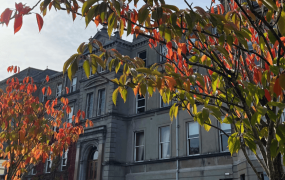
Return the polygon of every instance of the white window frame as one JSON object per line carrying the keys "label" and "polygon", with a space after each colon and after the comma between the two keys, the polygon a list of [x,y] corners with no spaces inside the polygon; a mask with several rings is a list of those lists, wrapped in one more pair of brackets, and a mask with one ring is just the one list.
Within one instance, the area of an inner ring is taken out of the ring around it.
{"label": "white window frame", "polygon": [[[159,62],[165,62],[167,60],[166,57],[163,57],[166,56],[168,54],[168,50],[166,46],[167,45],[161,44],[159,46],[159,50],[160,54],[161,54],[164,56],[159,55]],[[164,50],[166,51],[163,51]]]}
{"label": "white window frame", "polygon": [[[199,155],[201,150],[200,147],[200,127],[198,123],[199,122],[192,121],[191,122],[187,122],[187,154],[188,156],[192,156]],[[199,139],[199,153],[197,154],[190,154],[189,145],[189,139],[191,142],[191,139]],[[191,124],[198,124],[198,135],[197,133],[195,137],[189,137],[189,125]]]}
{"label": "white window frame", "polygon": [[146,58],[144,59],[140,58],[145,62],[145,67],[147,64],[147,50],[143,50],[137,53],[137,57],[141,58],[139,57],[139,53],[140,54],[144,52],[146,53]]}
{"label": "white window frame", "polygon": [[[106,90],[104,87],[103,89],[99,89],[98,92],[97,107],[97,116],[101,116],[101,115],[105,114],[106,97]],[[103,91],[104,95],[104,100],[103,98],[104,103],[101,102],[101,106],[103,103],[103,108],[102,106],[100,107],[99,108],[100,102],[101,98],[102,100],[102,96],[101,92]]]}
{"label": "white window frame", "polygon": [[[63,171],[63,167],[66,167],[67,166],[68,152],[69,149],[65,150],[67,151],[63,150],[63,152],[61,160],[61,171]],[[64,166],[63,164],[64,160],[66,160],[66,164]]]}
{"label": "white window frame", "polygon": [[[60,97],[62,92],[62,83],[58,83],[56,89],[56,97]],[[59,89],[60,85],[61,87],[59,91]]]}
{"label": "white window frame", "polygon": [[[229,152],[229,151],[228,147],[226,150],[222,150],[222,139],[221,138],[223,134],[224,136],[224,133],[223,132],[219,130],[219,140],[220,152]],[[219,127],[229,135],[231,134],[231,128],[229,129],[222,129],[221,124],[222,123],[217,122],[219,123]],[[230,124],[229,124],[230,126],[232,125]],[[223,117],[222,119],[224,119]]]}
{"label": "white window frame", "polygon": [[72,117],[74,112],[74,108],[75,107],[71,106],[70,105],[71,111],[68,115],[67,123],[68,121],[68,123],[72,123]]}
{"label": "white window frame", "polygon": [[45,102],[47,99],[47,87],[45,87],[45,91],[42,97],[42,102]]}
{"label": "white window frame", "polygon": [[51,171],[48,172],[48,162],[50,162],[50,171],[52,167],[52,163],[51,156],[50,154],[49,156],[46,160],[45,174],[46,173],[50,173]]}
{"label": "white window frame", "polygon": [[[86,99],[86,114],[87,116],[85,117],[89,118],[92,118],[93,116],[94,100],[94,93],[92,92],[90,93],[88,93]],[[89,117],[89,111],[91,111],[91,116]],[[90,107],[90,103],[92,101],[92,107]],[[90,96],[92,93],[92,98],[90,98]],[[88,101],[90,100],[90,102]]]}
{"label": "white window frame", "polygon": [[72,92],[76,91],[77,79],[77,77],[76,77],[72,78],[72,80],[70,86],[70,92]]}
{"label": "white window frame", "polygon": [[[146,111],[146,97],[145,97],[142,95],[143,98],[139,99],[138,100],[139,94],[137,94],[136,99],[136,114],[139,114],[138,109],[144,108],[144,111],[142,113]],[[144,99],[144,102],[145,100],[144,106],[138,107],[138,101],[141,100]]]}
{"label": "white window frame", "polygon": [[[134,161],[137,162],[143,162],[145,159],[145,144],[144,146],[145,142],[145,136],[144,131],[138,131],[134,133]],[[136,160],[136,149],[140,147],[143,147],[143,160],[139,161]],[[136,135],[139,133],[143,133],[143,137],[144,135],[143,140],[143,145],[136,146]]]}
{"label": "white window frame", "polygon": [[[165,126],[159,127],[159,159],[169,159],[171,155],[171,130],[170,125]],[[169,127],[169,141],[163,142],[161,140],[161,128],[166,128],[164,127]],[[162,144],[164,144],[167,143],[169,144],[169,157],[162,157],[161,150]]]}

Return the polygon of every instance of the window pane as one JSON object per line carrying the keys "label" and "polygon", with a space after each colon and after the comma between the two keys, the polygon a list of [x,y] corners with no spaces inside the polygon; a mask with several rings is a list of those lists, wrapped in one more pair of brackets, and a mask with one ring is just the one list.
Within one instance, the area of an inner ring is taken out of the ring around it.
{"label": "window pane", "polygon": [[190,122],[192,123],[188,123],[188,130],[189,136],[187,137],[190,137],[194,135],[198,135],[199,133],[199,126],[197,122]]}
{"label": "window pane", "polygon": [[105,106],[105,89],[101,89],[100,91],[99,89],[98,96],[99,96],[98,99],[98,107],[97,114],[100,115],[104,113],[105,109],[104,110]]}
{"label": "window pane", "polygon": [[86,107],[87,105],[86,109],[87,113],[87,118],[91,118],[92,117],[93,105],[93,93],[89,93],[88,95],[87,93],[87,104]]}
{"label": "window pane", "polygon": [[136,161],[140,161],[144,160],[144,147],[143,146],[141,147],[136,147]]}
{"label": "window pane", "polygon": [[170,143],[169,142],[167,143],[161,143],[161,158],[169,158],[170,156]]}
{"label": "window pane", "polygon": [[167,127],[161,127],[160,130],[160,142],[169,142],[170,140],[170,126],[165,126]]}
{"label": "window pane", "polygon": [[144,145],[144,141],[143,143],[144,139],[144,132],[140,132],[136,133],[136,146]]}
{"label": "window pane", "polygon": [[93,160],[97,160],[98,158],[98,151],[95,151],[93,156]]}
{"label": "window pane", "polygon": [[227,130],[231,129],[231,124],[227,124],[223,123],[221,125],[221,129],[223,130]]}
{"label": "window pane", "polygon": [[137,113],[141,113],[145,112],[145,108],[143,107],[141,108],[139,108],[137,109]]}
{"label": "window pane", "polygon": [[189,148],[189,155],[194,154],[199,154],[199,138],[195,138],[193,139],[189,139],[188,141],[189,143],[188,142]]}
{"label": "window pane", "polygon": [[142,100],[138,100],[138,107],[145,106],[145,99],[140,99]]}
{"label": "window pane", "polygon": [[142,51],[144,52],[140,52],[138,56],[140,58],[144,60],[146,59],[146,51]]}
{"label": "window pane", "polygon": [[228,137],[226,135],[222,134],[221,135],[221,149],[222,151],[226,151],[227,150],[228,142]]}

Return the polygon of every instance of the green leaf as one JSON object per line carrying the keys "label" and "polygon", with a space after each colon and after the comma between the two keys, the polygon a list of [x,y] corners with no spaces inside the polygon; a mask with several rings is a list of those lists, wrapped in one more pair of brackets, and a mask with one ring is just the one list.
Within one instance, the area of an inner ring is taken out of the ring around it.
{"label": "green leaf", "polygon": [[279,31],[281,32],[282,36],[285,36],[285,22],[284,24],[285,20],[285,12],[283,11],[282,11],[279,19],[277,24],[278,24]]}
{"label": "green leaf", "polygon": [[96,9],[98,5],[96,5],[90,9],[85,17],[86,28],[88,25],[95,15],[95,9]]}
{"label": "green leaf", "polygon": [[90,74],[90,66],[88,61],[86,59],[83,64],[83,68],[85,72],[87,78],[89,78]]}
{"label": "green leaf", "polygon": [[125,104],[127,97],[127,91],[124,87],[121,91],[121,95],[124,101]]}
{"label": "green leaf", "polygon": [[263,2],[263,6],[264,5],[269,9],[273,11],[274,9],[274,11],[278,11],[278,9],[275,3],[276,2],[274,2],[271,0],[260,0]]}
{"label": "green leaf", "polygon": [[223,123],[228,124],[232,124],[233,122],[233,120],[231,116],[228,116],[223,119]]}
{"label": "green leaf", "polygon": [[107,29],[109,37],[111,37],[112,31],[113,31],[113,27],[115,22],[115,16],[113,11],[109,16],[108,19],[108,29]]}
{"label": "green leaf", "polygon": [[224,45],[225,39],[225,35],[223,33],[219,38],[219,45],[222,46]]}
{"label": "green leaf", "polygon": [[245,142],[245,143],[254,154],[256,154],[256,144],[250,136],[246,134],[244,134],[244,137],[243,135]]}
{"label": "green leaf", "polygon": [[124,32],[124,23],[122,19],[121,18],[120,25],[120,33],[119,31],[120,36],[121,38]]}
{"label": "green leaf", "polygon": [[273,158],[275,158],[277,154],[278,141],[275,139],[273,139],[271,143],[270,150],[272,159]]}
{"label": "green leaf", "polygon": [[227,41],[227,42],[231,47],[233,43],[233,39],[232,35],[227,35],[227,39],[226,37]]}
{"label": "green leaf", "polygon": [[82,43],[81,43],[77,50],[78,54],[82,54],[84,50],[83,48],[85,44],[85,42],[84,42]]}
{"label": "green leaf", "polygon": [[92,53],[93,49],[92,43],[89,43],[88,46],[89,52]]}
{"label": "green leaf", "polygon": [[146,4],[143,6],[142,7],[139,11],[138,14],[138,18],[139,24],[142,24],[147,18],[149,14],[148,5],[149,4]]}
{"label": "green leaf", "polygon": [[237,153],[240,148],[240,141],[238,136],[237,138],[237,133],[233,133],[228,139],[228,144],[229,150],[232,156],[234,154],[232,153]]}
{"label": "green leaf", "polygon": [[149,74],[152,74],[152,71],[148,68],[137,68],[137,70],[136,68],[137,72]]}
{"label": "green leaf", "polygon": [[64,75],[68,67],[75,59],[75,57],[76,59],[79,54],[74,54],[64,63],[63,68],[63,73]]}
{"label": "green leaf", "polygon": [[163,4],[165,5],[161,5],[161,7],[165,8],[170,9],[177,12],[179,11],[179,8],[173,5]]}
{"label": "green leaf", "polygon": [[78,66],[76,61],[75,61],[69,66],[68,71],[68,76],[71,81],[72,79],[72,77],[76,72],[78,70]]}
{"label": "green leaf", "polygon": [[264,52],[265,48],[265,43],[263,38],[261,37],[259,38],[260,40],[259,44],[262,51]]}
{"label": "green leaf", "polygon": [[171,30],[167,28],[165,30],[165,38],[168,43],[171,39]]}
{"label": "green leaf", "polygon": [[85,1],[82,7],[82,14],[83,16],[94,3],[98,2],[98,0],[88,0],[86,1]]}
{"label": "green leaf", "polygon": [[116,105],[117,96],[119,91],[119,88],[118,88],[116,89],[115,89],[112,95],[112,99],[114,104]]}

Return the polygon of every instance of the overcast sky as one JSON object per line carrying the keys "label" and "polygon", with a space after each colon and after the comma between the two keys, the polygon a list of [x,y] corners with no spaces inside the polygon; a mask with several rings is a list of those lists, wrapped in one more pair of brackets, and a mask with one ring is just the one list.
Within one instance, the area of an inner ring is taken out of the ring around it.
{"label": "overcast sky", "polygon": [[[20,66],[22,70],[28,67],[32,67],[40,69],[44,69],[48,68],[53,70],[62,71],[63,64],[71,55],[75,53],[79,45],[83,42],[87,42],[90,37],[95,35],[96,33],[101,27],[97,28],[95,24],[91,22],[87,28],[85,28],[85,20],[78,16],[74,22],[72,21],[72,17],[64,11],[55,11],[53,7],[52,10],[47,12],[47,14],[44,18],[44,24],[40,34],[38,28],[35,14],[28,15],[23,17],[23,25],[20,31],[14,35],[13,24],[14,26],[14,20],[10,21],[9,26],[0,26],[0,80],[12,75],[6,72],[7,66],[14,65]],[[1,0],[0,15],[6,8],[15,9],[15,2],[21,2],[31,7],[35,5],[38,0]],[[189,4],[192,1],[194,6],[199,6],[203,8],[207,7],[212,0],[188,0]],[[187,8],[183,0],[166,0],[166,4],[173,4],[181,8]],[[39,6],[32,11],[38,13],[39,13]],[[131,40],[130,36],[127,40]]]}

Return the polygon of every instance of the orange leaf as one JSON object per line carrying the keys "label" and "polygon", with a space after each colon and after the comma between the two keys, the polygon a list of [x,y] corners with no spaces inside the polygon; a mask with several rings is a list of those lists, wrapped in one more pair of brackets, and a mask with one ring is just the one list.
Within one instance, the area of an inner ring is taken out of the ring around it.
{"label": "orange leaf", "polygon": [[201,59],[202,63],[207,59],[207,56],[205,55],[203,55]]}
{"label": "orange leaf", "polygon": [[49,76],[47,74],[46,78],[46,82],[49,82]]}
{"label": "orange leaf", "polygon": [[273,66],[273,62],[269,52],[268,50],[267,55],[267,60],[271,66],[272,64]]}
{"label": "orange leaf", "polygon": [[43,95],[45,95],[45,88],[47,87],[43,87],[42,90]]}
{"label": "orange leaf", "polygon": [[22,25],[22,15],[17,15],[15,16],[14,27],[14,35],[16,33],[21,29]]}
{"label": "orange leaf", "polygon": [[43,26],[43,20],[41,16],[41,14],[40,16],[37,12],[36,14],[37,22],[38,23],[39,31],[40,32]]}
{"label": "orange leaf", "polygon": [[79,111],[78,109],[77,115],[78,119],[80,117],[81,113],[80,109]]}
{"label": "orange leaf", "polygon": [[66,88],[66,94],[70,93],[69,92],[69,88],[67,86]]}
{"label": "orange leaf", "polygon": [[14,73],[17,73],[17,66],[15,66],[14,69]]}
{"label": "orange leaf", "polygon": [[136,96],[139,90],[140,85],[138,84],[133,90],[134,92],[135,97]]}
{"label": "orange leaf", "polygon": [[214,13],[214,7],[212,5],[211,9],[211,13]]}
{"label": "orange leaf", "polygon": [[50,96],[52,92],[50,87],[48,87],[47,91],[47,95]]}
{"label": "orange leaf", "polygon": [[85,112],[83,110],[81,113],[82,118],[85,119]]}

